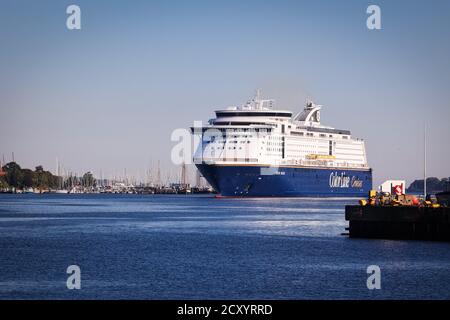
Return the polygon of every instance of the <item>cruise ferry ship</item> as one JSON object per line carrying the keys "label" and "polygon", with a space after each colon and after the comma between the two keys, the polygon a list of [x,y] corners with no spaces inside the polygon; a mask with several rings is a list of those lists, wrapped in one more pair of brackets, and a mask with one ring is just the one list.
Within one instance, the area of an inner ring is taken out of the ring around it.
{"label": "cruise ferry ship", "polygon": [[342,197],[365,196],[372,187],[372,170],[368,167],[365,144],[362,139],[352,137],[351,132],[322,125],[320,115],[322,106],[309,101],[302,111],[294,115],[291,111],[274,109],[274,100],[262,100],[258,92],[256,97],[241,106],[215,111],[216,118],[209,120],[208,125],[192,128],[193,134],[199,136],[199,144],[193,159],[198,169],[220,196],[229,197]]}

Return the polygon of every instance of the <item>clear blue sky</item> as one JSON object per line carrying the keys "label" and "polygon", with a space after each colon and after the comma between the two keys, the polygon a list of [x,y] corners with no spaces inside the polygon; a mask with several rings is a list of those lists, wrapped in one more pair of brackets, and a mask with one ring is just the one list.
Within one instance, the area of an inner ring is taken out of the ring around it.
{"label": "clear blue sky", "polygon": [[[65,166],[80,173],[89,170],[106,175],[121,173],[125,167],[130,175],[141,174],[160,158],[163,169],[179,172],[170,163],[171,135],[172,129],[192,126],[194,120],[209,120],[215,109],[244,102],[258,88],[262,88],[264,96],[276,99],[279,107],[296,111],[302,107],[307,96],[324,105],[322,123],[352,131],[353,135],[366,139],[369,161],[374,170],[375,184],[389,178],[404,178],[409,182],[422,176],[422,134],[424,120],[429,124],[429,175],[441,177],[449,176],[450,98],[450,1],[236,1],[232,0],[216,1],[36,1],[0,0],[0,152],[9,160],[13,151],[18,162],[26,168],[41,164],[54,171],[57,156]],[[66,28],[66,6],[78,3],[82,12],[82,30],[70,31]],[[370,31],[366,28],[366,9],[369,4],[379,4],[382,15],[382,30]]]}

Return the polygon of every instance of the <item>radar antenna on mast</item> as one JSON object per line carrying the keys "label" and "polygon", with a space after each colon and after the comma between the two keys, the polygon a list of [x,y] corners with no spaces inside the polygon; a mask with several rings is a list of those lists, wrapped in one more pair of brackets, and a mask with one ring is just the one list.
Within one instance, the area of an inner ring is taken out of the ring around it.
{"label": "radar antenna on mast", "polygon": [[259,110],[267,109],[269,108],[273,108],[273,107],[275,100],[271,99],[262,99],[261,90],[262,89],[257,89],[255,93],[255,97],[250,101],[247,102],[246,106],[252,109]]}

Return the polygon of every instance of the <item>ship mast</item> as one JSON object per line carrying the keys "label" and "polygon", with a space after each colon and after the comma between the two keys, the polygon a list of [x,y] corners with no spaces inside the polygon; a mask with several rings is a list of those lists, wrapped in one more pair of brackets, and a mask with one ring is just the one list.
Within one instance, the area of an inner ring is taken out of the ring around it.
{"label": "ship mast", "polygon": [[427,176],[427,154],[427,131],[426,122],[424,125],[424,166],[423,170],[424,174],[424,199],[426,198],[427,194],[427,184],[426,180]]}
{"label": "ship mast", "polygon": [[181,183],[184,187],[185,186],[187,185],[186,170],[186,166],[185,162],[182,163],[181,178]]}

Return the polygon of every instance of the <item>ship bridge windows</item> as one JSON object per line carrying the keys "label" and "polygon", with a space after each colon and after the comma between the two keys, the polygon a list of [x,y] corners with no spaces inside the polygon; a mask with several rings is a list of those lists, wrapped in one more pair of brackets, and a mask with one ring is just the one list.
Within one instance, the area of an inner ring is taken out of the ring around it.
{"label": "ship bridge windows", "polygon": [[252,111],[254,112],[249,111],[247,112],[237,111],[239,112],[216,111],[216,114],[217,118],[224,117],[276,117],[291,118],[292,116],[292,112],[278,112],[272,111],[266,112]]}
{"label": "ship bridge windows", "polygon": [[275,126],[275,125],[271,123],[261,122],[250,122],[232,121],[225,121],[221,120],[223,121],[215,121],[212,123],[213,125],[232,126],[243,126],[241,127],[253,125],[258,126]]}

